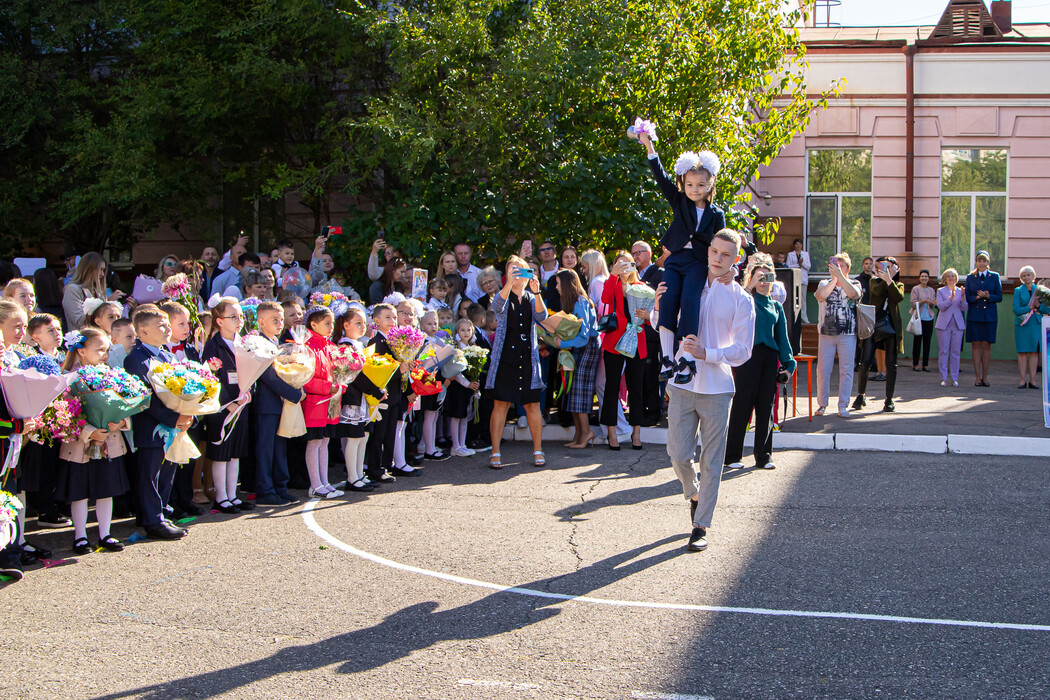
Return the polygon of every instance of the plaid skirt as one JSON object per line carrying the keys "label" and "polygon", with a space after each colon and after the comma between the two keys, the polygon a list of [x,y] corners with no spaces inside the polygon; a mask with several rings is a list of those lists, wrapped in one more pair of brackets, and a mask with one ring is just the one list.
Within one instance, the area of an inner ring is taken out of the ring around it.
{"label": "plaid skirt", "polygon": [[[576,367],[573,373],[572,385],[565,400],[564,410],[573,413],[580,413],[589,414],[593,409],[596,378],[601,358],[601,350],[597,336],[589,339],[586,345],[573,351]],[[554,380],[560,383],[560,374]]]}

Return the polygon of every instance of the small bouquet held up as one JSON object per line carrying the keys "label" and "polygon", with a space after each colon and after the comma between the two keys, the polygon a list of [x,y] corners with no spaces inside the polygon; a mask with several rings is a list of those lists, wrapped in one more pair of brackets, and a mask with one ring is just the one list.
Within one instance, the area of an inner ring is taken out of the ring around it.
{"label": "small bouquet held up", "polygon": [[638,335],[643,332],[644,321],[636,316],[636,312],[640,310],[650,312],[654,309],[656,296],[655,291],[646,285],[642,284],[626,285],[625,294],[629,315],[629,327],[625,329],[615,347],[616,351],[627,357],[636,357],[638,345]]}
{"label": "small bouquet held up", "polygon": [[[72,384],[72,389],[76,392],[82,407],[82,415],[88,424],[97,429],[106,430],[110,423],[119,423],[129,417],[146,410],[150,406],[151,395],[146,386],[136,377],[123,370],[102,364],[82,367],[77,370],[75,379]],[[101,446],[93,441],[87,452],[88,459],[97,459],[101,457]]]}
{"label": "small bouquet held up", "polygon": [[337,393],[333,394],[329,401],[328,414],[329,419],[338,417],[340,409],[343,391],[359,375],[365,364],[365,356],[350,343],[341,343],[330,349],[330,358],[332,362],[331,377],[333,383],[339,385],[340,389]]}
{"label": "small bouquet held up", "polygon": [[[489,350],[476,345],[467,345],[462,351],[467,363],[467,367],[463,372],[464,376],[472,382],[478,382],[488,362]],[[473,398],[474,418],[476,424],[479,420],[479,413],[478,408],[480,393],[476,391]]]}
{"label": "small bouquet held up", "polygon": [[81,403],[73,393],[67,391],[52,401],[46,409],[37,417],[25,422],[24,431],[28,438],[35,443],[52,446],[57,442],[68,443],[77,441],[86,422],[82,415]]}
{"label": "small bouquet held up", "polygon": [[390,330],[387,336],[387,341],[396,360],[402,363],[415,361],[425,345],[427,338],[423,332],[410,326],[396,326]]}
{"label": "small bouquet held up", "polygon": [[[170,410],[180,415],[204,416],[220,411],[219,399],[219,380],[205,365],[189,361],[168,363],[150,360],[147,376],[158,399]],[[199,451],[185,431],[159,424],[155,432],[165,440],[165,459],[176,464],[184,464],[201,456]]]}
{"label": "small bouquet held up", "polygon": [[1028,323],[1035,314],[1039,306],[1050,306],[1050,288],[1036,283],[1033,287],[1033,303],[1038,307],[1029,310],[1020,321],[1020,325],[1024,325]]}
{"label": "small bouquet held up", "polygon": [[191,332],[201,327],[197,300],[191,284],[185,273],[176,273],[162,283],[161,290],[163,295],[177,302],[187,309]]}
{"label": "small bouquet held up", "polygon": [[645,120],[640,117],[636,119],[634,124],[628,128],[627,132],[629,137],[637,141],[642,133],[646,134],[650,139],[654,143],[658,141],[655,124],[649,120]]}

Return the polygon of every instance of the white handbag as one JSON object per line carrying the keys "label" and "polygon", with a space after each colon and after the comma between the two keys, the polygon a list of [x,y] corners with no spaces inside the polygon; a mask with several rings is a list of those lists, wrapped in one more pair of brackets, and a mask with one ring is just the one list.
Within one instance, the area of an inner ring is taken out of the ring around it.
{"label": "white handbag", "polygon": [[922,336],[922,326],[918,311],[912,313],[911,319],[905,329],[909,333],[918,336]]}

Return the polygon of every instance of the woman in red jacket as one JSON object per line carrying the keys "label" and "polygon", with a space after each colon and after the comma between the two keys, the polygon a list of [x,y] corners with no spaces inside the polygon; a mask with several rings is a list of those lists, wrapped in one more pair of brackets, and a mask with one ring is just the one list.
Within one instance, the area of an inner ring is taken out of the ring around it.
{"label": "woman in red jacket", "polygon": [[[628,400],[629,422],[632,426],[632,449],[642,450],[640,431],[644,417],[644,407],[647,347],[644,325],[649,324],[649,312],[640,310],[636,313],[634,319],[629,318],[630,313],[625,296],[625,290],[634,285],[646,286],[640,281],[631,256],[623,251],[619,251],[609,277],[604,284],[601,300],[608,313],[615,313],[617,322],[616,329],[605,333],[601,341],[606,380],[605,390],[601,405],[600,424],[607,426],[610,449],[618,450],[616,427],[621,376],[626,377]],[[633,355],[625,355],[617,350],[617,345],[626,331],[637,334],[637,349]]]}
{"label": "woman in red jacket", "polygon": [[328,470],[328,443],[338,421],[338,412],[335,418],[329,418],[329,400],[340,389],[332,380],[330,350],[334,345],[330,339],[334,324],[334,313],[326,307],[314,306],[307,311],[306,324],[309,331],[305,345],[315,357],[315,375],[304,387],[306,397],[302,403],[305,424],[307,428],[306,464],[310,482],[309,497],[335,498],[344,494],[329,483]]}

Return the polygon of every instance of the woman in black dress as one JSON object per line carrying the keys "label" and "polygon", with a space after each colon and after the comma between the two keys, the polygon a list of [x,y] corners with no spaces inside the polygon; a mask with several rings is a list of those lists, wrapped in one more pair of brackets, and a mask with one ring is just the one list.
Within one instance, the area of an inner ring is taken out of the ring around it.
{"label": "woman in black dress", "polygon": [[505,284],[492,301],[490,309],[496,314],[497,322],[485,388],[494,401],[490,425],[493,452],[491,456],[490,468],[498,469],[502,467],[499,450],[508,411],[512,405],[520,403],[524,406],[534,449],[534,466],[544,466],[545,460],[541,447],[542,425],[539,403],[544,386],[539,374],[539,359],[535,323],[546,318],[548,313],[539,292],[539,282],[526,262],[516,255],[507,260]]}

